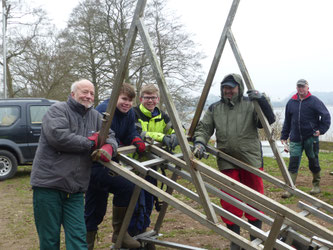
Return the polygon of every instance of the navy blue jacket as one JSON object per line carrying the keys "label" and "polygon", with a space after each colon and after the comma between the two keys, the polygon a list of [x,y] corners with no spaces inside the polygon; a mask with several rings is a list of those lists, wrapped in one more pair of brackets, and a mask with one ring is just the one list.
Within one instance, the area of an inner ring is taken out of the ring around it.
{"label": "navy blue jacket", "polygon": [[[119,145],[119,146],[124,145],[130,145],[132,141],[135,137],[140,137],[136,129],[135,124],[135,114],[132,108],[126,113],[122,113],[116,108],[112,121],[111,127],[114,132],[115,132],[115,136]],[[109,99],[107,99],[104,101],[96,107],[96,110],[102,114],[106,111],[108,105]]]}
{"label": "navy blue jacket", "polygon": [[321,135],[325,134],[330,127],[331,119],[330,114],[323,102],[309,92],[306,98],[301,101],[296,93],[288,102],[286,106],[285,115],[285,119],[282,130],[281,135],[281,140],[287,140],[290,136],[290,141],[295,142],[299,142],[305,140],[313,135],[315,131],[319,130]]}

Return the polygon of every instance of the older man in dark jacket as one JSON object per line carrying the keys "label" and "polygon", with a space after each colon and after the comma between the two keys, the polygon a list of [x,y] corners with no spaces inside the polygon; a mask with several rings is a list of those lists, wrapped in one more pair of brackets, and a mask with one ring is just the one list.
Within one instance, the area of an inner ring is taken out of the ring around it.
{"label": "older man in dark jacket", "polygon": [[[297,83],[297,94],[293,95],[291,99],[288,101],[285,112],[285,119],[281,135],[281,143],[286,144],[289,137],[290,141],[290,157],[288,170],[293,181],[295,184],[296,181],[303,150],[305,151],[309,162],[309,168],[313,176],[313,188],[310,192],[310,194],[316,194],[320,193],[320,168],[318,155],[319,151],[319,135],[323,135],[330,127],[331,120],[329,112],[323,103],[309,92],[309,86],[307,81],[301,78]],[[284,192],[281,198],[288,198],[292,196],[292,194],[288,192]]]}
{"label": "older man in dark jacket", "polygon": [[[90,156],[92,151],[95,150],[98,144],[98,135],[96,132],[102,127],[101,115],[95,110],[92,107],[94,100],[94,86],[89,80],[81,80],[72,84],[71,93],[66,102],[59,102],[51,106],[43,118],[42,129],[38,147],[32,168],[31,177],[31,184],[33,188],[33,202],[35,222],[40,242],[40,249],[60,249],[60,228],[62,224],[65,232],[66,249],[87,249],[86,238],[86,231],[84,219],[84,193],[88,187],[92,161]],[[110,134],[104,145],[96,151],[101,160],[106,162],[110,160],[112,156],[116,154],[117,144],[113,133],[110,129]]]}

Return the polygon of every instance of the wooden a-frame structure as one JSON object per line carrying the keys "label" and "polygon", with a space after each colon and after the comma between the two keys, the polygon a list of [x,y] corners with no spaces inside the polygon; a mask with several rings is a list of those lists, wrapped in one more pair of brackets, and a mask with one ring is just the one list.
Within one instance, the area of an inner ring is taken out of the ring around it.
{"label": "wooden a-frame structure", "polygon": [[[272,131],[258,104],[254,103],[255,107],[265,131],[285,182],[256,169],[212,147],[208,147],[207,151],[214,156],[223,158],[244,169],[257,175],[281,188],[290,192],[308,203],[297,204],[304,210],[298,213],[230,178],[194,158],[187,138],[184,134],[182,126],[157,59],[148,33],[145,27],[143,17],[146,0],[138,0],[133,19],[128,33],[107,111],[104,116],[99,141],[104,142],[111,124],[121,86],[124,80],[133,46],[138,33],[143,43],[152,68],[164,102],[178,138],[182,153],[173,155],[160,148],[160,144],[152,142],[146,145],[151,157],[149,161],[139,162],[126,155],[135,152],[135,146],[122,147],[118,149],[118,156],[121,162],[134,168],[140,175],[135,174],[117,162],[101,163],[117,174],[121,175],[136,184],[118,239],[113,248],[119,249],[139,195],[142,188],[148,191],[164,201],[153,230],[136,237],[143,245],[147,242],[172,248],[183,249],[200,249],[194,247],[163,241],[157,239],[169,204],[216,233],[234,242],[245,249],[295,249],[290,245],[298,243],[299,249],[307,249],[311,247],[317,249],[326,249],[333,248],[333,232],[305,216],[311,214],[317,218],[333,224],[333,218],[328,214],[333,214],[333,206],[297,189],[293,184],[280,153],[272,136]],[[226,42],[228,39],[245,82],[248,89],[253,89],[253,85],[235,40],[231,28],[240,0],[233,0],[204,88],[192,123],[189,132],[189,139],[193,134],[198,122]],[[208,193],[225,200],[261,220],[266,224],[270,226],[270,230],[266,232],[253,226],[211,202]],[[217,215],[222,216],[234,222],[253,235],[258,238],[252,242],[226,228],[218,219]],[[171,195],[176,190],[202,206],[202,212],[188,205]],[[168,188],[164,191],[148,182],[143,177],[149,175],[166,184]],[[162,164],[172,173],[171,179],[150,168]],[[183,178],[194,184],[196,192],[187,189],[177,183],[177,178]],[[246,202],[246,204],[224,193],[221,189]],[[262,210],[265,214],[260,213],[255,209]],[[319,208],[326,212],[321,212]]]}

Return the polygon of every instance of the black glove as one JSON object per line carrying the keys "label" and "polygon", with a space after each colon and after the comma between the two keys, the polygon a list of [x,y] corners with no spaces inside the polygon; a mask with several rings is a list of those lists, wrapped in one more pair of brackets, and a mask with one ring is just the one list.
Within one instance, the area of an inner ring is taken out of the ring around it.
{"label": "black glove", "polygon": [[171,136],[169,135],[165,135],[163,138],[162,142],[164,146],[165,145],[167,148],[168,151],[170,147],[171,149]]}
{"label": "black glove", "polygon": [[203,157],[205,152],[206,152],[206,148],[205,148],[204,144],[200,143],[201,142],[197,142],[193,144],[195,145],[194,146],[195,148],[193,152],[196,157],[200,159]]}
{"label": "black glove", "polygon": [[166,147],[166,150],[169,151],[173,150],[172,149],[172,144],[171,135],[165,135],[163,138],[163,142],[162,140],[163,145],[167,146]]}
{"label": "black glove", "polygon": [[178,144],[179,146],[179,143],[177,137],[175,133],[171,134],[171,145],[173,151]]}
{"label": "black glove", "polygon": [[257,100],[261,98],[262,96],[262,95],[259,91],[252,89],[247,91],[248,96],[251,101],[253,100]]}

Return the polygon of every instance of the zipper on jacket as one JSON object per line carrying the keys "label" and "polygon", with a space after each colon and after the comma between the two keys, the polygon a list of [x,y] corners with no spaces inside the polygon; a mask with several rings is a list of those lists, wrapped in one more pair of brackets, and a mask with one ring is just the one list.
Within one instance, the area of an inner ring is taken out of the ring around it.
{"label": "zipper on jacket", "polygon": [[301,141],[303,141],[301,131],[301,120],[300,122],[301,116],[301,112],[302,100],[300,100],[299,108],[298,117],[298,124],[300,137]]}

